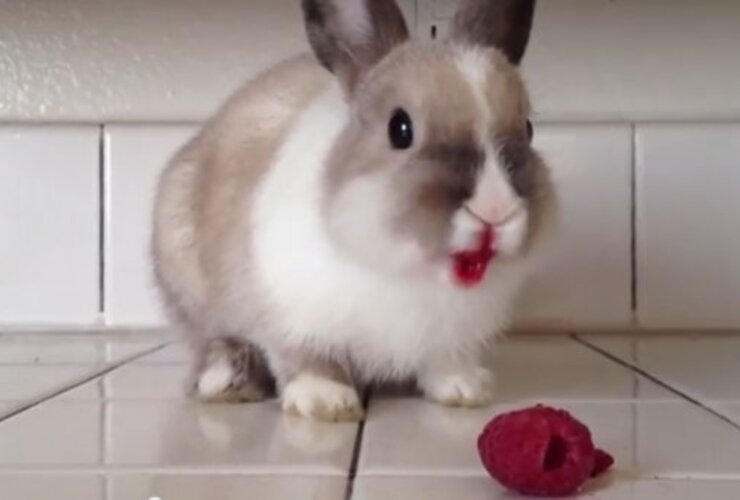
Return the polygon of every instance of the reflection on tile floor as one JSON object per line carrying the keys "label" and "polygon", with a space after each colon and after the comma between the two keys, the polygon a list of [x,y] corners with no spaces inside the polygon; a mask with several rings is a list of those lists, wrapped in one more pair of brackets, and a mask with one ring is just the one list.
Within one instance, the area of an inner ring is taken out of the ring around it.
{"label": "reflection on tile floor", "polygon": [[[583,498],[615,499],[740,499],[740,428],[729,419],[740,424],[740,390],[734,382],[740,378],[740,338],[668,336],[632,338],[583,335],[575,339],[566,336],[518,337],[504,342],[494,361],[498,374],[498,401],[488,409],[470,410],[443,408],[410,395],[379,392],[371,399],[363,432],[357,424],[322,424],[282,415],[275,400],[253,405],[199,405],[183,396],[189,356],[185,348],[164,334],[123,332],[115,334],[0,335],[0,497],[15,500],[91,500],[239,498],[341,500],[350,497],[356,500],[476,499],[515,498],[486,476],[476,456],[475,438],[487,420],[499,412],[543,402],[567,409],[591,427],[597,443],[615,454],[616,470],[584,492]],[[651,377],[647,379],[629,368],[637,366]],[[28,408],[4,419],[12,409]]]}

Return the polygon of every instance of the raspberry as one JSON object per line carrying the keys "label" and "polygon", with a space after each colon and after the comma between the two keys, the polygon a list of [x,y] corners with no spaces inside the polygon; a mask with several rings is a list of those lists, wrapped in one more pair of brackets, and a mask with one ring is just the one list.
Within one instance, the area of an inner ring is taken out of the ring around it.
{"label": "raspberry", "polygon": [[593,469],[591,473],[591,477],[594,478],[600,475],[608,470],[612,466],[614,462],[614,458],[610,454],[605,451],[600,449],[595,450],[594,464]]}
{"label": "raspberry", "polygon": [[604,472],[614,461],[606,452],[596,452],[588,428],[565,411],[539,405],[535,407],[500,415],[489,422],[478,439],[478,449],[483,464],[490,474],[508,488],[527,495],[542,496],[561,496],[575,494],[588,478]]}

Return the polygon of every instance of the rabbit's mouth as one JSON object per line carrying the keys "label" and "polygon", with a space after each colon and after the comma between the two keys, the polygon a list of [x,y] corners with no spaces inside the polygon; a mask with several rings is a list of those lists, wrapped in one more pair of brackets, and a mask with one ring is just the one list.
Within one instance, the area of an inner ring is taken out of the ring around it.
{"label": "rabbit's mouth", "polygon": [[484,231],[479,234],[477,247],[458,251],[451,255],[451,262],[452,272],[455,282],[462,287],[471,288],[477,285],[484,279],[490,263],[496,255],[496,247],[495,234],[492,226],[486,225]]}

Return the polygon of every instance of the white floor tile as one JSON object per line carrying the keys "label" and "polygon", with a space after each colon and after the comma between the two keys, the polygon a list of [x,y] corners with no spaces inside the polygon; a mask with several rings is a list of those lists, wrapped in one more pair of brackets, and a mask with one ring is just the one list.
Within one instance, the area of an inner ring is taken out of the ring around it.
{"label": "white floor tile", "polygon": [[145,364],[141,365],[132,363],[111,372],[102,378],[103,394],[106,399],[182,399],[186,397],[186,386],[190,371],[190,366],[186,364],[165,364],[151,365]]}
{"label": "white floor tile", "polygon": [[717,411],[724,416],[730,419],[740,427],[740,401],[713,401],[709,403],[713,409]]}
{"label": "white floor tile", "polygon": [[[162,349],[134,361],[135,364],[189,364],[192,360],[191,352],[187,345],[184,341],[177,341],[172,344],[167,346]],[[180,340],[175,335],[175,339]]]}
{"label": "white floor tile", "polygon": [[145,474],[99,474],[7,473],[0,472],[0,482],[3,498],[7,500],[146,500],[156,498],[164,500],[203,500],[210,497],[219,500],[239,500],[250,499],[269,500],[300,499],[323,500],[343,500],[346,489],[346,479],[342,477],[328,476],[245,475]]}
{"label": "white floor tile", "polygon": [[5,334],[0,337],[0,364],[25,364],[44,363],[63,364],[67,363],[76,364],[98,363],[104,361],[104,342],[96,340],[95,336],[77,334],[65,332],[43,334],[39,333],[23,333]]}
{"label": "white floor tile", "polygon": [[[499,484],[488,478],[452,477],[426,477],[398,476],[396,477],[359,477],[355,484],[353,500],[448,500],[454,498],[469,500],[509,500],[515,498],[524,498],[505,491]],[[612,482],[598,481],[586,486],[580,498],[586,498],[598,500],[695,500],[700,499],[723,500],[735,500],[740,497],[740,481],[673,481],[659,480],[653,481],[617,479]]]}
{"label": "white floor tile", "polygon": [[66,401],[59,400],[44,403],[19,415],[0,423],[0,468],[37,467],[47,468],[62,467],[122,467],[223,469],[264,473],[283,472],[342,475],[349,469],[357,428],[357,424],[327,424],[283,416],[276,402],[241,405],[205,405],[190,401],[116,400],[105,402],[92,400]]}
{"label": "white floor tile", "polygon": [[173,334],[167,330],[138,331],[103,329],[88,329],[90,330],[60,331],[39,330],[25,332],[0,330],[0,365],[27,364],[99,364],[118,360],[141,353],[171,340]]}
{"label": "white floor tile", "polygon": [[448,477],[382,476],[375,477],[358,477],[354,486],[352,500],[448,500],[453,499],[476,500],[495,500],[501,498],[511,498],[504,488],[490,478],[484,477]]}
{"label": "white floor tile", "polygon": [[635,462],[631,472],[645,477],[653,475],[666,478],[731,476],[740,478],[740,432],[729,424],[695,406],[680,401],[672,402],[661,401],[641,404],[635,409],[633,439],[636,444]]}
{"label": "white floor tile", "polygon": [[204,500],[209,497],[218,500],[297,500],[301,499],[322,500],[343,500],[346,489],[346,479],[342,477],[321,476],[287,476],[275,475],[271,476],[185,475],[139,475],[135,476],[114,476],[107,478],[108,486],[108,495],[106,500],[145,500],[158,497],[163,500]]}
{"label": "white floor tile", "polygon": [[[107,360],[115,360],[130,357],[151,349],[166,342],[173,342],[175,337],[170,331],[153,331],[150,338],[137,337],[128,341],[122,341],[110,343],[106,351]],[[154,361],[165,361],[169,356],[173,362],[178,361],[171,353],[169,345],[134,361],[139,362],[144,359],[154,359]]]}
{"label": "white floor tile", "polygon": [[[565,408],[591,428],[596,444],[613,454],[619,471],[643,478],[661,477],[672,478],[723,476],[740,476],[740,432],[706,412],[682,401],[645,401],[630,402],[549,402],[554,406]],[[407,474],[412,475],[484,475],[477,453],[476,439],[486,422],[495,415],[515,408],[511,406],[497,406],[484,410],[452,410],[421,401],[402,399],[383,399],[372,403],[364,436],[359,475]]]}
{"label": "white floor tile", "polygon": [[[55,390],[60,390],[92,374],[97,369],[96,365],[0,365],[0,400],[19,400],[36,398]],[[93,385],[86,384],[75,392],[73,397],[79,397],[96,398],[98,393]],[[69,397],[69,394],[64,394],[59,397]]]}
{"label": "white floor tile", "polygon": [[[276,401],[247,405],[203,405],[183,397],[190,357],[184,345],[177,342],[0,423],[0,486],[3,498],[30,500],[114,500],[143,499],[258,498],[266,500],[289,498],[343,499],[357,430],[355,424],[325,424],[283,416]],[[564,337],[518,336],[502,344],[494,360],[499,376],[499,400],[490,408],[474,410],[444,408],[415,396],[375,397],[371,402],[361,450],[353,500],[480,499],[512,498],[494,481],[488,478],[477,457],[476,439],[486,422],[496,414],[540,402],[569,410],[591,428],[596,444],[611,452],[617,460],[614,472],[588,487],[583,497],[611,500],[740,499],[740,430],[581,344]],[[585,336],[586,340],[619,358],[641,364],[648,371],[706,399],[716,409],[740,421],[740,399],[732,382],[740,340],[726,336],[666,337]],[[0,413],[34,394],[68,383],[103,364],[78,362],[105,354],[104,359],[127,357],[163,341],[163,337],[100,337],[92,350],[60,349],[43,342],[14,347],[23,363],[0,359]],[[34,364],[33,351],[41,354]]]}
{"label": "white floor tile", "polygon": [[[501,403],[539,398],[562,399],[632,399],[635,395],[636,378],[631,372],[575,342],[561,337],[554,338],[541,336],[519,336],[501,343],[492,364],[497,377],[497,401]],[[611,346],[622,351],[629,351],[629,340],[612,339]]]}
{"label": "white floor tile", "polygon": [[[582,346],[555,340],[539,340],[534,338],[514,340],[503,348],[498,357],[500,400],[494,407],[478,410],[460,410],[445,408],[418,399],[402,398],[377,398],[372,400],[365,430],[359,470],[360,475],[407,474],[436,475],[483,475],[475,445],[478,434],[489,419],[501,412],[541,402],[569,410],[593,429],[596,444],[608,450],[616,457],[618,470],[642,478],[658,477],[673,478],[740,475],[740,432],[710,413],[681,399],[675,394],[634,374],[626,368]],[[631,340],[611,337],[603,341],[605,347],[624,359],[632,357],[636,347]],[[414,443],[406,447],[397,443]]]}
{"label": "white floor tile", "polygon": [[[703,334],[665,335],[659,334],[645,334],[634,339],[635,348],[633,357],[627,359],[663,381],[704,401],[721,400],[740,400],[740,345],[740,337],[736,336]],[[598,335],[585,335],[585,340],[622,358],[624,354],[613,351],[613,344],[607,344],[608,339]]]}
{"label": "white floor tile", "polygon": [[9,419],[0,422],[0,468],[56,467],[95,466],[102,462],[102,408],[100,404],[81,401],[66,401],[64,402],[48,402]]}
{"label": "white floor tile", "polygon": [[[0,417],[30,403],[40,401],[58,392],[57,400],[97,399],[101,396],[103,387],[99,381],[88,383],[82,383],[102,370],[111,362],[149,350],[161,344],[165,339],[160,335],[147,337],[102,331],[76,332],[7,333],[0,336]],[[147,374],[135,372],[133,377],[126,371],[116,379],[114,392],[121,392],[125,397],[139,388],[140,392],[160,397],[168,386],[162,382],[175,378],[152,374],[159,379],[154,384]],[[78,383],[83,385],[72,389],[68,389]]]}
{"label": "white floor tile", "polygon": [[106,462],[110,465],[165,466],[225,467],[268,473],[276,471],[300,471],[311,474],[316,473],[342,474],[349,468],[357,429],[356,424],[326,424],[282,415],[276,401],[247,405],[205,405],[189,401],[115,401],[107,404],[106,429],[108,446]]}
{"label": "white floor tile", "polygon": [[[446,408],[426,401],[406,399],[381,399],[372,402],[364,434],[359,473],[374,475],[392,474],[481,475],[485,474],[478,457],[476,445],[477,437],[487,422],[497,414],[527,406],[532,403],[513,405],[497,405],[489,408],[476,410]],[[555,406],[567,409],[591,428],[597,445],[608,450],[622,466],[633,463],[634,404],[625,402],[603,403],[565,403],[549,402]]]}
{"label": "white floor tile", "polygon": [[78,476],[47,474],[14,474],[0,473],[0,487],[2,491],[2,497],[7,500],[105,500],[104,493],[104,478],[92,475]]}

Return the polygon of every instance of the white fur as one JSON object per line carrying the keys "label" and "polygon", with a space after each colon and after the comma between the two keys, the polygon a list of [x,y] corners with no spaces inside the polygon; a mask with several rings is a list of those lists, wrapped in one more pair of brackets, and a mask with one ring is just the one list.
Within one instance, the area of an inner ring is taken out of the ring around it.
{"label": "white fur", "polygon": [[456,367],[448,372],[441,367],[435,367],[436,369],[419,377],[419,382],[428,397],[444,404],[459,406],[477,406],[488,403],[493,399],[494,381],[492,373],[488,370],[479,366],[474,365],[465,367]]}
{"label": "white fur", "polygon": [[478,125],[480,142],[484,145],[486,161],[478,180],[473,198],[467,204],[475,214],[496,227],[497,249],[501,254],[515,254],[525,240],[528,214],[525,206],[515,192],[501,163],[500,158],[489,132],[491,123],[496,117],[490,115],[490,111],[484,91],[490,64],[482,50],[478,48],[465,47],[458,50],[456,62],[459,70],[468,83],[481,111],[481,120]]}
{"label": "white fur", "polygon": [[354,388],[333,380],[306,373],[300,375],[287,384],[282,393],[282,406],[285,411],[307,417],[320,417],[325,420],[338,420],[361,415],[362,411],[360,400]]}
{"label": "white fur", "polygon": [[479,245],[481,232],[485,229],[483,222],[477,217],[472,214],[470,210],[463,208],[457,211],[452,222],[453,231],[451,236],[450,245],[451,250],[458,251],[475,248]]}
{"label": "white fur", "polygon": [[337,8],[342,18],[343,24],[348,28],[350,36],[357,43],[365,42],[374,36],[374,31],[367,8],[366,0],[342,0],[337,3]]}
{"label": "white fur", "polygon": [[[284,335],[283,342],[298,348],[309,346],[327,353],[343,352],[351,356],[360,376],[366,379],[408,376],[422,369],[433,372],[437,365],[449,366],[451,360],[460,360],[463,366],[475,363],[483,342],[499,331],[507,321],[511,302],[522,278],[521,263],[492,264],[488,279],[474,289],[466,290],[453,285],[449,277],[412,280],[380,274],[349,260],[334,247],[327,234],[320,204],[325,183],[325,159],[335,139],[349,119],[349,113],[338,86],[333,86],[303,113],[278,153],[275,161],[257,189],[253,220],[253,246],[257,284],[271,305],[270,335]],[[268,344],[275,341],[266,337],[260,340]]]}
{"label": "white fur", "polygon": [[[391,217],[387,213],[392,205],[387,200],[387,192],[393,192],[392,186],[387,186],[393,179],[382,175],[366,175],[355,180],[340,193],[335,202],[334,211],[339,215],[331,219],[337,234],[347,235],[345,243],[355,256],[364,256],[364,260],[376,269],[384,269],[388,271],[401,271],[411,269],[415,263],[424,263],[424,253],[417,241],[409,240],[401,243],[387,230],[387,222]],[[372,253],[363,251],[369,247],[374,249]]]}
{"label": "white fur", "polygon": [[214,397],[224,392],[229,387],[234,375],[233,367],[227,358],[223,357],[206,368],[198,379],[197,388],[199,394],[204,397]]}

